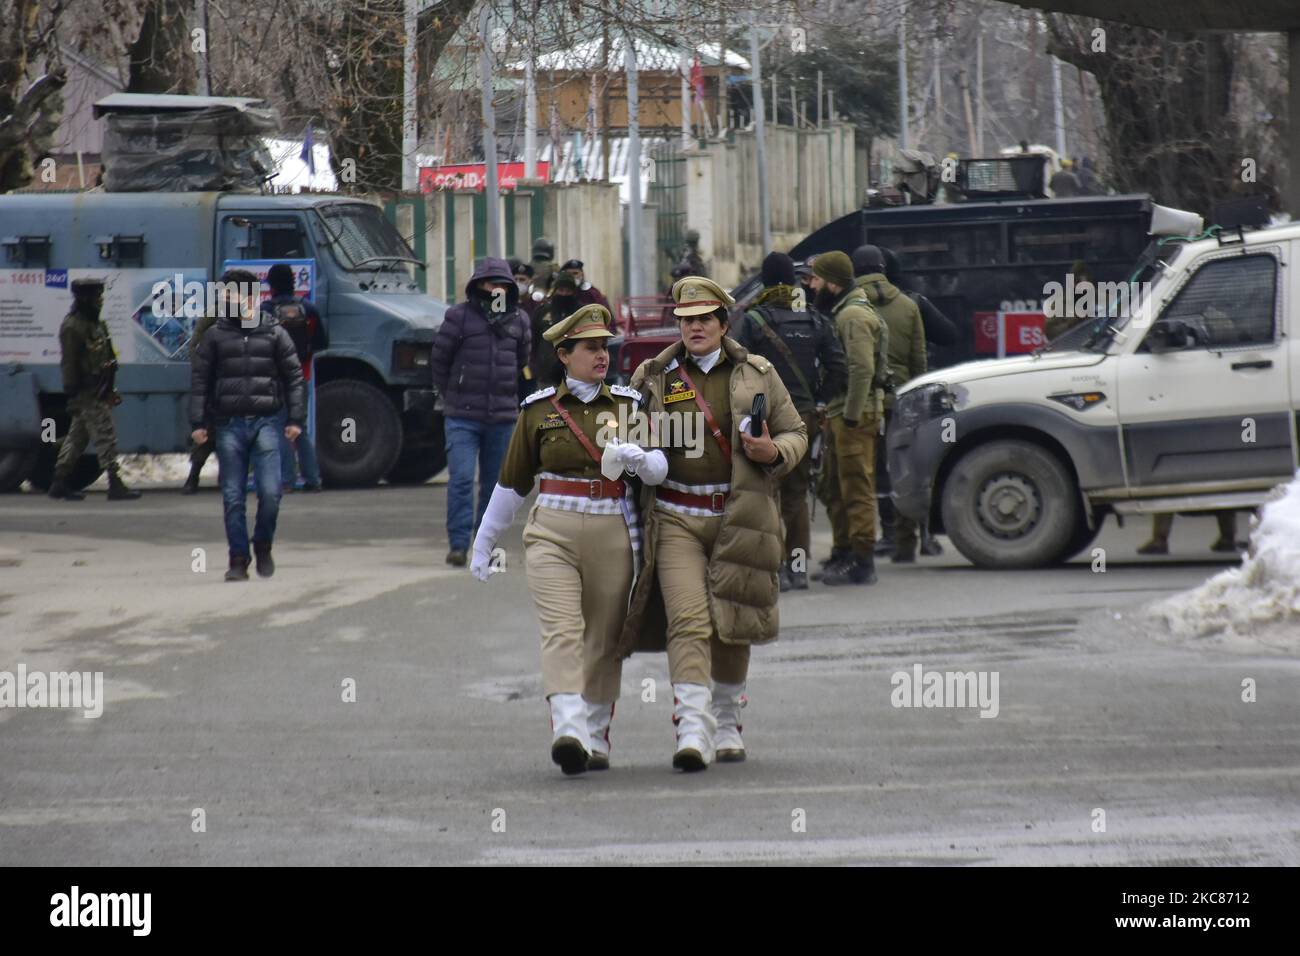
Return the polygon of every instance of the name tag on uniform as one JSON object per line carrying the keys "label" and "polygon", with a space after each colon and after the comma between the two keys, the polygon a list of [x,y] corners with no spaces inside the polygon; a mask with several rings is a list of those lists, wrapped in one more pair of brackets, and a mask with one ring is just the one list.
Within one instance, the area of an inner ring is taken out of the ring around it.
{"label": "name tag on uniform", "polygon": [[694,399],[696,396],[696,390],[686,388],[685,382],[679,380],[672,383],[669,387],[668,391],[663,400],[665,404],[674,402]]}

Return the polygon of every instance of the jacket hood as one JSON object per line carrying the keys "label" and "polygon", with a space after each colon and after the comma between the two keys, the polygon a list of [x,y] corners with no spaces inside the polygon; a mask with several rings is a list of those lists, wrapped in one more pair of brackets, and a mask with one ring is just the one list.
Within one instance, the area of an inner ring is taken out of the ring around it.
{"label": "jacket hood", "polygon": [[842,297],[835,303],[832,309],[833,313],[837,313],[843,308],[850,304],[857,303],[863,304],[870,308],[870,303],[866,293],[862,286],[855,283],[855,285],[846,291]]}
{"label": "jacket hood", "polygon": [[465,287],[466,299],[471,301],[474,297],[474,290],[478,282],[489,279],[500,281],[508,285],[507,296],[508,307],[512,309],[516,306],[519,295],[518,288],[509,265],[504,259],[493,257],[486,257],[477,263],[473,272]]}
{"label": "jacket hood", "polygon": [[883,273],[873,273],[858,277],[855,281],[855,285],[866,293],[868,300],[874,305],[888,304],[898,297],[900,291],[897,286],[890,282]]}
{"label": "jacket hood", "polygon": [[279,325],[272,314],[264,311],[258,311],[259,321],[257,325],[245,328],[239,318],[231,316],[221,316],[215,322],[214,327],[251,334],[262,332],[270,333]]}

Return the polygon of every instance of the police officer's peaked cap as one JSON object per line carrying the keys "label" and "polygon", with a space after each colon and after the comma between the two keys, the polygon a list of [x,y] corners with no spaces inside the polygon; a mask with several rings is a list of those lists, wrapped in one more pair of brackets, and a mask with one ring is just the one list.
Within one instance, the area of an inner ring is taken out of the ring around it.
{"label": "police officer's peaked cap", "polygon": [[545,237],[539,237],[533,242],[532,249],[533,258],[551,260],[554,256],[554,245],[550,240]]}
{"label": "police officer's peaked cap", "polygon": [[692,228],[687,230],[684,235],[685,242],[692,245],[698,244],[700,240],[700,234],[698,230]]}
{"label": "police officer's peaked cap", "polygon": [[103,280],[99,278],[81,278],[71,281],[71,290],[74,296],[91,296],[96,295],[103,291],[105,284]]}
{"label": "police officer's peaked cap", "polygon": [[688,276],[677,281],[672,288],[672,296],[677,304],[674,310],[674,315],[687,317],[706,314],[723,307],[734,305],[734,299],[720,286],[708,277]]}
{"label": "police officer's peaked cap", "polygon": [[553,344],[568,339],[607,338],[615,335],[609,328],[612,319],[609,311],[601,304],[593,303],[581,307],[567,317],[560,320],[543,332],[544,339]]}
{"label": "police officer's peaked cap", "polygon": [[563,264],[562,269],[565,270],[575,269],[582,270],[584,269],[584,264],[580,259],[572,258]]}

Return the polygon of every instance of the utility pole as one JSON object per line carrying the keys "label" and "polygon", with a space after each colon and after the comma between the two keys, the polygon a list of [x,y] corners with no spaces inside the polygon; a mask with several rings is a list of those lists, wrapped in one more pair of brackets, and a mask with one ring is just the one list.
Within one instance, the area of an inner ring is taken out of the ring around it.
{"label": "utility pole", "polygon": [[[501,257],[497,155],[493,98],[493,83],[489,28],[491,8],[485,3],[480,11],[479,26],[479,38],[482,46],[480,56],[482,119],[483,127],[482,138],[486,164],[486,176],[485,193],[487,221],[486,256]],[[407,0],[413,4],[415,0]]]}
{"label": "utility pole", "polygon": [[628,131],[628,151],[629,205],[628,216],[629,296],[641,295],[641,200],[641,172],[640,163],[638,69],[635,47],[632,35],[624,30]]}
{"label": "utility pole", "polygon": [[898,27],[898,66],[900,149],[909,149],[908,84],[906,38],[906,6],[900,10],[900,15]]}
{"label": "utility pole", "polygon": [[197,27],[202,30],[202,47],[197,56],[198,76],[198,94],[204,96],[211,96],[211,81],[209,56],[208,52],[210,39],[209,31],[208,0],[196,0],[195,15]]}
{"label": "utility pole", "polygon": [[681,147],[684,151],[692,147],[691,123],[691,114],[692,96],[690,80],[691,65],[686,46],[686,38],[683,33],[681,40],[683,46],[679,59],[679,63],[681,75],[680,83],[681,105]]}
{"label": "utility pole", "polygon": [[1052,55],[1052,75],[1054,110],[1055,148],[1059,158],[1063,159],[1066,154],[1066,147],[1063,114],[1063,98],[1061,76],[1061,64],[1058,58]]}
{"label": "utility pole", "polygon": [[977,30],[976,70],[976,151],[979,157],[984,157],[984,118],[985,114],[984,97],[983,33],[981,24]]}
{"label": "utility pole", "polygon": [[525,64],[525,163],[524,176],[531,181],[537,177],[537,114],[538,110],[535,74],[535,26],[537,15],[537,7],[534,2],[529,29],[528,45]]}
{"label": "utility pole", "polygon": [[751,69],[754,120],[758,174],[758,194],[759,202],[761,251],[765,254],[771,247],[771,230],[765,138],[764,110],[760,55],[756,17],[752,10],[749,15],[750,25]]}
{"label": "utility pole", "polygon": [[402,146],[402,188],[405,193],[418,192],[418,173],[416,152],[418,147],[417,114],[417,72],[416,68],[417,52],[417,0],[405,0],[404,11],[405,41],[403,60],[404,72]]}

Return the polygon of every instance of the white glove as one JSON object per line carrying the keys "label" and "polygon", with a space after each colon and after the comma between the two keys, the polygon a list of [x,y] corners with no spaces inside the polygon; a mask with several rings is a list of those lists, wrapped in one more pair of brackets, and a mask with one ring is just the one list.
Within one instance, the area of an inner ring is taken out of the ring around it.
{"label": "white glove", "polygon": [[502,532],[511,525],[519,507],[526,500],[512,489],[496,484],[474,539],[471,572],[476,579],[485,583],[493,572],[491,565],[492,552]]}
{"label": "white glove", "polygon": [[635,475],[646,459],[646,451],[633,443],[625,443],[618,446],[619,460],[629,473]]}
{"label": "white glove", "polygon": [[668,473],[668,462],[663,451],[658,448],[643,452],[643,458],[641,463],[638,467],[638,474],[645,485],[656,486],[664,481]]}

